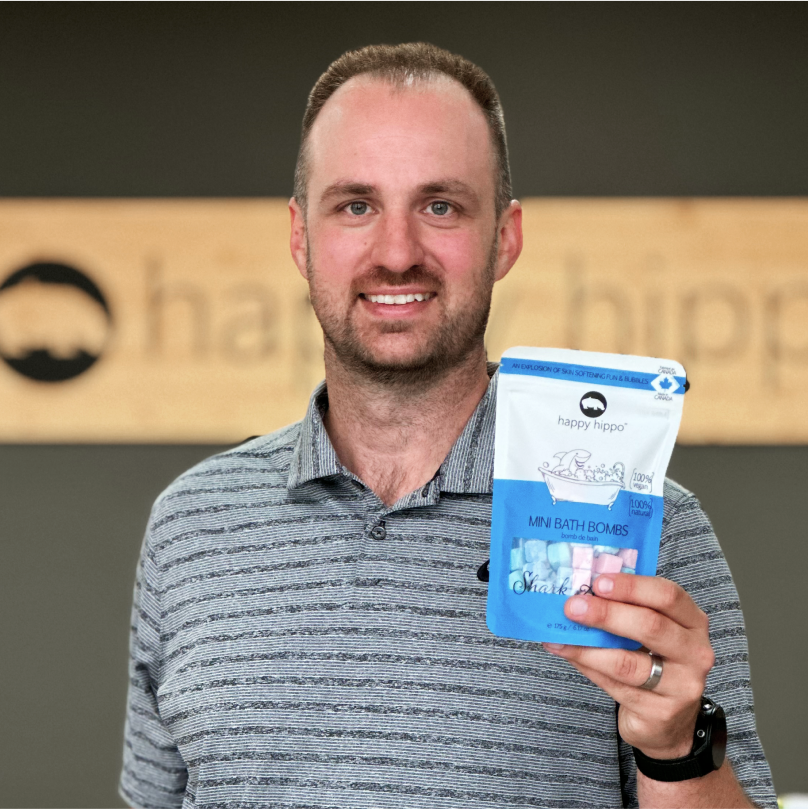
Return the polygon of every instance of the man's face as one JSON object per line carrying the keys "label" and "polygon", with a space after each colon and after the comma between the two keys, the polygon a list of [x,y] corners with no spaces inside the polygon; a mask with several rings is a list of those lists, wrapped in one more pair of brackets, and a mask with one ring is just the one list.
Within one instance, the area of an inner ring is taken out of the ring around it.
{"label": "man's face", "polygon": [[495,213],[495,165],[486,118],[462,85],[444,78],[399,89],[365,76],[348,81],[324,105],[309,136],[308,212],[305,221],[294,200],[291,204],[293,219],[292,250],[299,268],[309,281],[312,302],[325,334],[327,355],[353,369],[391,381],[414,373],[422,377],[460,362],[481,349],[493,283],[507,272],[519,252],[513,248],[518,212],[511,208],[497,220]]}

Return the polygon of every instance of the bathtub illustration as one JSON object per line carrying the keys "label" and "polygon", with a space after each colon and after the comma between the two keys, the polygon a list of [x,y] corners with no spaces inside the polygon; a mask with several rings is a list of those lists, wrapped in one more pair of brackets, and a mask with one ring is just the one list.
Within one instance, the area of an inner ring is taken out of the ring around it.
{"label": "bathtub illustration", "polygon": [[558,501],[566,501],[588,503],[599,505],[606,505],[610,510],[623,486],[621,483],[579,480],[561,476],[547,470],[541,469],[543,475],[554,504]]}
{"label": "bathtub illustration", "polygon": [[591,454],[585,450],[573,450],[566,452],[559,452],[554,457],[558,460],[552,468],[546,463],[540,468],[554,505],[559,501],[579,502],[606,506],[610,509],[624,486],[624,465],[619,462],[607,469],[604,464],[594,467],[587,465]]}

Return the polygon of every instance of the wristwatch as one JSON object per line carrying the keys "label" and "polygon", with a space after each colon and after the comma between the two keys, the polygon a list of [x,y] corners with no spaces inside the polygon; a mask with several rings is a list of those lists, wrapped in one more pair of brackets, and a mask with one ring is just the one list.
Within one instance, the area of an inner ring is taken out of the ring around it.
{"label": "wristwatch", "polygon": [[637,749],[633,747],[634,757],[638,770],[652,780],[667,782],[678,782],[703,776],[720,768],[725,758],[727,735],[726,717],[723,709],[709,699],[702,697],[702,704],[696,722],[693,747],[689,755],[667,760],[650,758]]}

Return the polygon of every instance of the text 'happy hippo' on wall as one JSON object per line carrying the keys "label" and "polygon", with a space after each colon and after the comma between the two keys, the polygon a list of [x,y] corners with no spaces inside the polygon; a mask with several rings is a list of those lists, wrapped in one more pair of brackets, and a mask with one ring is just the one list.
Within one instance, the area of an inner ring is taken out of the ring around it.
{"label": "text 'happy hippo' on wall", "polygon": [[[312,388],[323,377],[322,340],[303,281],[289,257],[286,201],[264,200],[0,200],[0,441],[236,441],[300,419]],[[510,275],[496,286],[486,343],[492,360],[512,345],[545,345],[670,357],[685,364],[690,381],[680,439],[690,443],[806,443],[808,435],[801,404],[808,395],[808,202],[799,200],[525,199],[525,251]]]}

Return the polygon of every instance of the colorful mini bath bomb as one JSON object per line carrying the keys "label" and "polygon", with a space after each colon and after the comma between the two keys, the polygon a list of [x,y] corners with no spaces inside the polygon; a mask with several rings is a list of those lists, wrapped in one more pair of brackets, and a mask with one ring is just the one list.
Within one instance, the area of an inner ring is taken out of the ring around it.
{"label": "colorful mini bath bomb", "polygon": [[623,565],[621,557],[611,554],[602,553],[595,557],[593,563],[593,572],[600,573],[619,573]]}
{"label": "colorful mini bath bomb", "polygon": [[591,588],[591,571],[588,569],[579,569],[573,568],[572,589],[572,593],[577,594],[581,592],[589,592]]}
{"label": "colorful mini bath bomb", "polygon": [[533,539],[524,541],[524,553],[525,563],[539,562],[547,558],[547,547],[548,543],[544,540]]}
{"label": "colorful mini bath bomb", "polygon": [[576,569],[580,569],[591,570],[593,559],[593,550],[592,546],[577,545],[572,548],[572,566]]}
{"label": "colorful mini bath bomb", "polygon": [[555,571],[552,571],[549,577],[542,579],[537,577],[529,580],[530,586],[530,591],[535,592],[552,593],[555,587],[556,579]]}
{"label": "colorful mini bath bomb", "polygon": [[623,566],[625,567],[622,567],[620,572],[622,573],[635,574],[636,570],[634,568],[630,568]]}
{"label": "colorful mini bath bomb", "polygon": [[570,544],[566,542],[550,542],[547,547],[547,557],[554,570],[563,567],[572,567],[572,550]]}
{"label": "colorful mini bath bomb", "polygon": [[574,591],[573,586],[574,571],[572,567],[560,567],[557,572],[556,579],[556,589],[559,595],[572,595]]}
{"label": "colorful mini bath bomb", "polygon": [[596,545],[594,548],[595,555],[604,554],[609,554],[614,555],[618,554],[620,549],[616,546]]}
{"label": "colorful mini bath bomb", "polygon": [[538,581],[548,581],[554,577],[554,572],[546,558],[544,560],[526,564],[524,568],[525,573],[529,579],[534,579]]}
{"label": "colorful mini bath bomb", "polygon": [[510,555],[510,569],[513,571],[521,571],[521,570],[525,563],[524,547],[520,544],[520,545],[512,547]]}
{"label": "colorful mini bath bomb", "polygon": [[510,573],[509,578],[509,588],[513,590],[515,585],[517,590],[524,590],[524,579],[523,575],[521,571],[515,571]]}
{"label": "colorful mini bath bomb", "polygon": [[637,549],[629,548],[623,548],[618,551],[617,555],[623,560],[623,566],[634,569],[636,569],[638,552]]}

